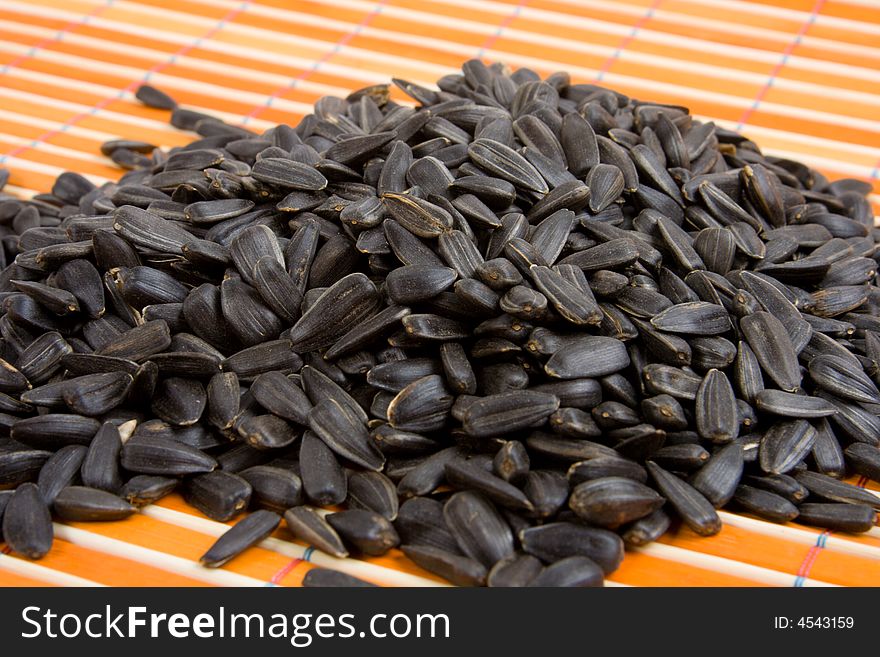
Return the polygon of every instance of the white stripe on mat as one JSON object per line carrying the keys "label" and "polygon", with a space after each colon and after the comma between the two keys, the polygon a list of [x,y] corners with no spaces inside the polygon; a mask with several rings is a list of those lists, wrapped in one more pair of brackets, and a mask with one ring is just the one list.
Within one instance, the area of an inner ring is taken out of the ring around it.
{"label": "white stripe on mat", "polygon": [[[117,91],[114,87],[93,83],[76,77],[80,71],[111,74],[130,80],[140,79],[144,73],[142,69],[114,64],[90,58],[49,51],[39,51],[30,59],[38,61],[45,61],[67,66],[76,72],[70,76],[39,73],[26,69],[13,68],[6,74],[37,79],[43,76],[50,77],[56,81],[65,81],[70,88],[75,88],[101,96],[106,96]],[[174,90],[185,90],[211,96],[223,100],[230,100],[258,105],[264,102],[265,94],[240,89],[166,74],[158,71],[151,76],[150,83],[167,91],[174,97]],[[6,52],[18,55],[27,53],[28,49],[25,44],[11,44],[0,41],[0,52]],[[284,99],[279,99],[273,104],[278,110],[297,111],[297,105]],[[283,76],[276,76],[276,86],[288,82]],[[213,77],[218,80],[225,81],[231,76],[229,71],[226,77]],[[135,98],[132,93],[128,99]],[[322,89],[324,95],[328,90]]]}
{"label": "white stripe on mat", "polygon": [[40,192],[36,190],[6,183],[1,193],[6,193],[21,199],[29,199]]}
{"label": "white stripe on mat", "polygon": [[[425,578],[354,559],[339,559],[313,549],[307,561],[315,565],[330,568],[361,578],[388,586],[405,587],[444,587],[448,585]],[[141,509],[143,515],[180,527],[211,536],[219,536],[229,529],[228,525],[193,515],[155,505],[150,505]],[[298,544],[269,537],[258,546],[293,559],[304,559],[308,548]]]}
{"label": "white stripe on mat", "polygon": [[[809,19],[811,12],[755,2],[738,2],[735,7],[738,12],[755,15],[779,17],[801,23]],[[816,18],[816,24],[837,29],[880,35],[880,25],[867,22],[863,22],[841,17],[819,14]],[[685,4],[723,9],[730,9],[729,0],[681,0]]]}
{"label": "white stripe on mat", "polygon": [[[811,546],[815,545],[819,534],[814,533],[793,527],[771,523],[748,517],[719,510],[719,515],[725,525],[739,528],[763,535],[782,539],[788,541]],[[828,551],[880,561],[880,548],[859,543],[832,535],[825,538],[825,547]]]}
{"label": "white stripe on mat", "polygon": [[0,569],[51,585],[74,587],[103,587],[104,585],[85,578],[80,577],[50,568],[28,560],[11,556],[4,554],[0,554]]}
{"label": "white stripe on mat", "polygon": [[[115,99],[120,90],[111,86],[101,85],[63,76],[23,69],[11,69],[6,76],[33,81],[71,91],[87,92],[101,96],[101,103],[107,98]],[[194,104],[187,104],[186,108],[211,114],[226,121],[239,121],[240,115],[217,109],[212,109]],[[261,104],[265,99],[265,95],[227,90],[218,97],[219,105],[224,100],[235,99],[239,94],[255,104]],[[313,106],[293,101],[283,101],[288,111],[301,113],[306,109],[311,110]],[[109,114],[108,109],[102,108],[92,112],[93,106],[83,106],[90,115]],[[133,93],[127,93],[117,100],[130,102],[140,105]],[[168,131],[178,131],[167,123],[153,121]],[[269,128],[273,124],[263,121],[258,124]],[[119,116],[131,116],[120,112]],[[4,88],[3,92],[12,91]],[[47,96],[38,96],[43,99]],[[200,86],[195,83],[194,87]],[[146,121],[150,119],[140,119]]]}
{"label": "white stripe on mat", "polygon": [[[692,551],[682,548],[661,543],[653,543],[646,546],[634,549],[633,551],[657,558],[676,562],[722,574],[733,576],[773,586],[789,587],[794,585],[796,575],[782,572],[717,556]],[[813,579],[804,579],[802,587],[837,587],[837,585]]]}
{"label": "white stripe on mat", "polygon": [[[280,86],[288,84],[291,77],[280,74],[267,72],[226,62],[218,62],[188,54],[176,57],[176,65],[216,75],[215,79],[229,78],[236,75],[241,78]],[[64,36],[64,42],[78,45],[105,53],[111,56],[118,52],[120,43],[116,41],[69,33]],[[64,52],[40,50],[32,59],[44,59],[65,64],[74,60],[96,62],[94,68],[107,66],[107,62],[97,58],[70,55]],[[0,29],[15,30],[39,38],[51,38],[52,30],[17,23],[0,19]],[[127,54],[155,61],[167,56],[167,52],[127,44],[126,49]],[[339,88],[324,84],[302,79],[296,87],[324,95],[338,92]],[[179,78],[166,73],[158,73],[151,76],[151,83],[155,83],[157,76],[166,77],[176,81],[178,85],[187,88],[192,79],[185,77]],[[122,67],[129,71],[134,70],[129,67]],[[135,69],[142,75],[143,70]],[[267,57],[271,62],[276,59]],[[159,33],[167,37],[167,33]],[[13,44],[10,48],[21,44]]]}
{"label": "white stripe on mat", "polygon": [[[2,166],[13,170],[17,168],[22,170],[51,176],[55,178],[68,169],[31,160],[16,156],[0,156],[4,158]],[[110,181],[110,179],[101,176],[90,174],[80,174],[98,186]],[[42,192],[46,192],[50,190],[42,190]],[[39,146],[29,149],[33,150]]]}
{"label": "white stripe on mat", "polygon": [[[380,74],[366,74],[362,71],[343,66],[336,66],[326,61],[323,68],[333,74],[346,76],[359,82],[385,82]],[[271,59],[275,57],[269,53],[224,43],[213,44],[209,42],[205,42],[202,47],[219,49],[235,49],[243,54],[264,59]],[[843,150],[851,149],[855,152],[862,152],[868,154],[876,149],[853,144],[840,143]],[[783,131],[778,132],[782,135],[790,134],[793,139],[798,139],[807,143],[814,139],[819,143],[825,140],[795,133],[787,133]],[[325,91],[342,95],[347,95],[349,89],[334,88],[327,85],[321,85]],[[307,88],[309,83],[305,81],[297,80],[297,87]],[[290,62],[301,66],[309,64],[307,59],[302,61]],[[303,103],[301,112],[307,111],[311,107]],[[166,39],[172,36],[167,33],[157,33]],[[180,37],[174,41],[185,42],[188,37]],[[851,175],[870,175],[870,171],[868,174],[855,173]],[[132,28],[122,23],[117,26]],[[758,128],[755,130],[765,130],[770,131],[771,129]],[[234,120],[233,116],[229,114],[228,118]],[[816,118],[811,115],[806,118]],[[314,86],[316,92],[318,84]],[[259,121],[254,123],[259,126]],[[770,108],[775,107],[771,103]],[[730,123],[720,121],[718,123]],[[264,128],[270,124],[264,124]],[[848,168],[848,172],[854,171]],[[290,60],[297,58],[286,58]]]}
{"label": "white stripe on mat", "polygon": [[[44,130],[53,130],[57,128],[59,122],[28,115],[0,108],[0,120],[4,120],[23,125],[32,126]],[[89,129],[74,125],[67,129],[66,133],[72,136],[93,141],[99,144],[112,139],[116,138],[116,135],[101,131]]]}
{"label": "white stripe on mat", "polygon": [[[684,35],[654,32],[646,26],[639,33],[639,40],[677,47],[689,47],[696,53],[716,53],[745,60],[773,64],[778,61],[778,53],[731,44],[719,44]],[[793,55],[787,59],[786,67],[802,69],[811,73],[821,72],[873,81],[880,79],[880,72],[869,68]],[[604,21],[592,18],[586,19],[558,13],[541,11],[539,16],[547,23],[568,27],[575,25],[591,30],[624,37],[630,34],[631,27],[624,24]],[[160,31],[99,16],[91,19],[90,24],[121,32],[132,33],[173,42],[188,42],[190,35]],[[442,25],[458,29],[460,18],[386,5],[382,9],[382,14],[400,16],[424,25]],[[20,12],[60,19],[76,20],[81,18],[81,13],[67,12],[57,7],[20,3],[8,0],[4,4]],[[320,0],[325,4],[370,12],[376,5],[367,0]],[[248,13],[273,16],[286,15],[287,9],[249,5]],[[223,49],[205,40],[199,48],[230,51],[233,44],[221,41]],[[261,54],[251,49],[249,56],[263,59],[268,54],[272,55],[269,60],[275,62],[278,56],[267,51]],[[227,8],[231,4],[210,0],[197,0],[203,4]],[[483,31],[495,29],[496,24],[476,23],[483,26]],[[501,4],[496,13],[510,13]],[[330,70],[332,65],[324,61],[321,69]],[[306,67],[313,65],[314,60],[307,60]],[[185,19],[188,14],[179,14]],[[391,33],[399,38],[400,33]],[[485,2],[483,8],[491,6]],[[545,44],[551,40],[545,37]],[[333,23],[332,19],[323,19]]]}
{"label": "white stripe on mat", "polygon": [[[579,27],[604,33],[625,36],[631,32],[631,25],[624,22],[605,21],[594,17],[582,17],[563,12],[529,7],[527,4],[518,10],[520,16],[548,23]],[[639,40],[649,36],[665,38],[664,43],[681,47],[683,43],[693,44],[694,50],[705,52],[707,47],[714,46],[726,56],[734,56],[742,51],[748,52],[754,60],[775,63],[778,59],[778,54],[734,45],[712,43],[693,35],[680,35],[657,31],[649,23],[639,30]],[[388,5],[384,5],[381,11],[382,15],[415,17],[420,22],[456,28],[461,17]],[[736,30],[740,27],[749,35],[754,34],[752,25],[722,22],[675,11],[664,10],[660,17],[676,22],[683,22],[699,26],[710,22],[729,33],[742,34]],[[617,10],[640,19],[645,13],[645,6],[629,5],[618,2],[586,2],[582,0],[568,1],[581,7],[591,5],[607,10]],[[370,11],[371,0],[312,0],[326,6]],[[843,27],[844,21],[847,27],[869,33],[880,33],[880,29],[876,25],[821,15],[816,20],[827,21],[842,21],[837,27]],[[481,0],[479,9],[505,17],[517,9],[517,5]],[[248,7],[248,14],[271,17],[295,14],[282,7],[254,5]],[[760,27],[774,39],[783,43],[790,41],[791,33]],[[227,0],[190,0],[195,3],[215,7],[229,7]],[[433,0],[434,4],[444,4],[456,6],[466,5],[469,10],[475,6],[470,1],[448,2]],[[738,12],[757,5],[741,2],[737,4]],[[796,20],[802,24],[809,16],[810,12],[797,12],[803,17]],[[832,40],[820,40],[835,45],[842,42]],[[497,24],[491,21],[483,24],[495,28]],[[713,2],[729,3],[729,0],[707,0]]]}
{"label": "white stripe on mat", "polygon": [[87,531],[54,522],[54,531],[56,537],[101,553],[127,559],[180,575],[218,586],[253,587],[265,587],[267,582],[226,570],[205,568],[196,562]]}
{"label": "white stripe on mat", "polygon": [[41,142],[36,146],[31,146],[33,139],[18,136],[10,134],[4,132],[0,132],[0,141],[4,141],[20,146],[25,146],[77,161],[86,162],[108,166],[115,166],[110,159],[100,155],[96,155],[92,153],[55,145],[45,142]]}
{"label": "white stripe on mat", "polygon": [[[654,18],[694,29],[697,34],[709,29],[732,35],[771,40],[784,46],[791,42],[792,33],[763,27],[682,14],[660,8],[653,12]],[[802,41],[805,45],[845,54],[876,58],[880,57],[880,49],[856,44],[844,43],[828,39],[807,35]],[[557,0],[563,4],[579,7],[586,7],[610,13],[624,13],[637,19],[644,17],[646,10],[645,6],[626,5],[612,0]],[[593,19],[575,16],[566,13],[533,8],[525,6],[520,15],[527,18],[532,18],[563,26],[580,25],[587,27],[593,24]],[[502,15],[509,15],[516,5],[494,2],[490,0],[481,0],[479,9]],[[426,7],[433,3],[462,8],[466,10],[473,8],[472,0],[422,0],[421,5]],[[639,39],[644,32],[654,31],[650,23],[639,29]],[[325,4],[331,4],[336,0],[316,0]]]}
{"label": "white stripe on mat", "polygon": [[[764,135],[787,139],[809,146],[813,145],[828,148],[835,147],[844,152],[864,155],[871,158],[873,163],[880,159],[880,149],[849,143],[830,140],[800,133],[794,133],[756,126],[748,128],[750,135],[760,136]],[[290,83],[290,78],[276,74],[265,73],[242,67],[185,56],[178,58],[178,61],[194,68],[219,74],[239,73],[241,76],[281,85]],[[351,89],[312,82],[304,80],[297,80],[297,88],[319,93],[341,96],[347,95]],[[114,42],[74,34],[65,35],[65,41],[105,50],[112,51],[116,46]],[[51,30],[18,24],[10,21],[0,20],[0,26],[9,29],[17,28],[26,33],[44,37],[52,34]],[[157,58],[163,56],[164,52],[139,47],[129,46],[133,53],[148,57]],[[189,80],[176,78],[172,76],[163,74],[162,80],[168,78],[172,86],[178,88],[182,86],[189,88]],[[725,127],[737,125],[735,121],[726,121],[695,115],[706,120],[714,120]],[[880,104],[880,97],[872,94],[861,94],[874,101]],[[352,70],[341,66],[338,74],[350,74]],[[58,53],[52,53],[53,58],[60,60],[68,56]],[[104,63],[99,62],[89,65],[97,71]],[[381,74],[368,81],[375,82],[383,82]],[[307,105],[297,106],[297,111],[306,111]],[[0,116],[11,114],[0,110]],[[839,95],[843,91],[835,90],[835,96]],[[827,89],[822,87],[822,94],[827,93]],[[133,69],[126,68],[129,75]],[[363,80],[351,80],[358,83]],[[217,4],[215,0],[209,4]],[[93,61],[82,59],[86,62]]]}
{"label": "white stripe on mat", "polygon": [[[675,93],[683,98],[708,99],[721,104],[744,110],[752,106],[753,98],[741,97],[668,83],[610,73],[604,78],[611,86],[615,83],[631,85],[643,90]],[[764,111],[771,111],[787,116],[819,121],[832,125],[838,125],[880,132],[880,122],[860,118],[842,117],[831,113],[800,108],[777,103],[763,102],[762,107]],[[344,51],[352,56],[386,66],[408,69],[412,62],[407,58],[339,44],[302,37],[297,37],[297,44],[315,48],[322,53],[333,47],[339,52]],[[281,32],[230,23],[224,29],[225,33],[253,36],[272,41],[266,45],[278,48],[282,52],[288,40]],[[502,51],[486,51],[487,56],[514,64],[547,70],[556,70],[563,63]],[[135,5],[132,10],[182,23],[205,27],[214,23],[210,20],[164,9]],[[411,43],[428,43],[452,53],[468,57],[474,55],[472,47],[424,37],[411,37]],[[570,72],[588,79],[598,74],[597,70],[564,63]],[[426,62],[420,62],[420,69],[435,75],[447,73],[451,69]],[[118,6],[131,3],[119,2]],[[372,28],[364,28],[366,34]]]}

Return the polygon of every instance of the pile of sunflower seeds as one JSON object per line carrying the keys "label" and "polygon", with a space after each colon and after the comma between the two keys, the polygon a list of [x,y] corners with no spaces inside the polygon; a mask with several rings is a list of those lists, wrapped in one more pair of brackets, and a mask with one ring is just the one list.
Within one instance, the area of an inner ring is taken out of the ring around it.
{"label": "pile of sunflower seeds", "polygon": [[[877,240],[865,182],[828,179],[798,162],[764,155],[744,136],[692,118],[686,108],[638,101],[606,88],[473,60],[429,89],[398,79],[393,83],[415,102],[394,103],[385,84],[322,100],[296,127],[280,125],[260,134],[175,105],[159,90],[143,86],[137,95],[146,104],[171,110],[171,124],[201,138],[169,153],[137,140],[108,141],[101,150],[129,172],[99,189],[77,173],[63,173],[49,194],[0,201],[2,315],[0,322],[0,502],[4,540],[16,553],[39,559],[52,545],[52,516],[72,521],[121,519],[176,489],[201,512],[222,522],[254,508],[203,556],[204,566],[219,566],[285,524],[293,537],[336,557],[382,554],[397,546],[418,565],[458,585],[599,586],[624,558],[624,548],[653,542],[678,520],[701,536],[720,531],[719,507],[741,510],[773,522],[800,522],[837,531],[864,532],[874,525],[880,497],[840,479],[854,473],[880,482],[880,291],[877,287]],[[359,584],[343,574],[318,570],[307,585]]]}

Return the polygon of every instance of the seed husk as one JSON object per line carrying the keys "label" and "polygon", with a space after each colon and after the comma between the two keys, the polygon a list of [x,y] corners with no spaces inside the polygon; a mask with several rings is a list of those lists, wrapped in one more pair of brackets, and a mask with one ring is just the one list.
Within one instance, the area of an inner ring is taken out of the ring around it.
{"label": "seed husk", "polygon": [[92,418],[71,414],[58,414],[50,413],[48,414],[19,419],[13,425],[10,434],[12,439],[34,447],[52,449],[71,444],[88,445],[101,426],[100,422]]}
{"label": "seed husk", "polygon": [[654,463],[649,461],[646,465],[649,473],[660,491],[687,526],[701,536],[710,536],[718,533],[721,529],[721,520],[709,501],[698,491],[681,479],[664,470]]}
{"label": "seed husk", "polygon": [[545,370],[550,377],[565,379],[590,378],[603,376],[620,371],[631,363],[624,344],[619,339],[595,336],[585,337],[564,346],[551,356],[545,365]]}
{"label": "seed husk", "polygon": [[820,473],[808,471],[804,471],[793,474],[796,480],[810,491],[810,498],[822,498],[836,502],[855,504],[864,504],[880,510],[880,496],[869,491]]}
{"label": "seed husk", "polygon": [[445,477],[447,482],[455,488],[478,491],[490,500],[503,507],[520,510],[529,511],[533,510],[533,505],[521,490],[471,461],[458,458],[450,460],[445,466]]}
{"label": "seed husk", "polygon": [[695,417],[697,431],[703,438],[711,442],[720,444],[729,442],[737,437],[739,429],[739,422],[734,393],[729,381],[724,373],[717,369],[713,369],[708,372],[697,390],[695,402]]}
{"label": "seed husk", "polygon": [[329,523],[311,507],[303,506],[296,506],[285,511],[284,518],[287,528],[294,537],[329,554],[338,558],[346,558],[349,553],[345,548],[340,537]]}
{"label": "seed husk", "polygon": [[54,534],[50,512],[36,485],[32,483],[25,483],[18,487],[6,505],[2,520],[2,533],[5,541],[12,551],[30,559],[39,559],[46,555],[51,548]]}
{"label": "seed husk", "polygon": [[481,398],[467,409],[463,423],[465,431],[474,436],[489,436],[504,430],[509,431],[528,427],[541,421],[559,408],[559,400],[556,396],[546,393],[530,391],[511,391]]}
{"label": "seed husk", "polygon": [[212,568],[220,567],[247,549],[259,543],[271,534],[280,523],[281,517],[276,513],[266,510],[258,510],[245,517],[224,533],[209,549],[200,559],[201,565]]}
{"label": "seed husk", "polygon": [[811,378],[819,387],[843,399],[865,403],[880,403],[880,392],[872,380],[860,369],[854,369],[849,362],[837,356],[829,354],[823,354],[810,359],[808,367]]}
{"label": "seed husk", "polygon": [[309,413],[309,427],[328,447],[339,455],[369,470],[380,470],[385,459],[370,439],[366,427],[362,425],[357,417],[347,407],[332,399],[328,399],[314,406]]}
{"label": "seed husk", "polygon": [[160,418],[174,425],[183,426],[192,425],[199,421],[207,404],[207,394],[203,385],[199,382],[192,379],[177,377],[171,377],[161,381],[152,400],[151,409]]}
{"label": "seed husk", "polygon": [[534,579],[529,582],[528,586],[533,587],[603,587],[604,577],[602,571],[596,563],[586,557],[580,556],[573,556],[561,560],[543,569]]}
{"label": "seed husk", "polygon": [[443,513],[447,525],[462,552],[482,564],[488,569],[500,560],[512,555],[514,551],[512,531],[494,506],[488,500],[476,493],[466,491],[457,493],[450,498],[444,506]]}
{"label": "seed husk", "polygon": [[80,522],[121,520],[128,517],[136,512],[136,508],[123,499],[106,491],[84,486],[66,486],[56,496],[53,503],[53,509],[62,519]]}
{"label": "seed husk", "polygon": [[775,316],[763,311],[759,311],[740,319],[740,326],[764,373],[776,383],[785,392],[796,392],[801,385],[802,377],[794,347],[783,325]]}
{"label": "seed husk", "polygon": [[283,468],[266,465],[257,465],[241,471],[237,474],[251,485],[254,500],[261,505],[275,511],[282,513],[286,510],[302,503],[303,493],[302,481],[298,475],[291,471]]}
{"label": "seed husk", "polygon": [[399,536],[391,523],[384,517],[374,512],[362,509],[352,509],[331,514],[326,517],[328,523],[333,527],[346,543],[365,555],[374,556],[380,556],[392,548],[398,546],[400,542]]}
{"label": "seed husk", "polygon": [[669,528],[671,524],[671,519],[667,513],[662,509],[658,509],[651,514],[635,521],[623,529],[621,537],[626,545],[630,547],[640,547],[654,541],[664,534]]}
{"label": "seed husk", "polygon": [[870,531],[876,522],[877,514],[871,506],[856,504],[815,503],[811,502],[802,504],[798,508],[798,515],[794,521],[840,532],[860,533]]}
{"label": "seed husk", "polygon": [[855,442],[847,447],[844,452],[847,465],[854,471],[859,474],[875,481],[880,481],[880,450],[865,443]]}
{"label": "seed husk", "polygon": [[301,463],[309,463],[310,467],[301,470],[301,476],[306,496],[314,503],[321,506],[329,506],[342,503],[347,497],[347,479],[344,471],[330,448],[320,438],[310,431],[306,431],[302,437],[299,454]]}
{"label": "seed husk", "polygon": [[676,333],[685,333],[695,335],[713,335],[730,331],[731,325],[727,311],[720,305],[703,302],[690,302],[671,306],[652,318],[650,323],[659,330]]}
{"label": "seed husk", "polygon": [[421,567],[444,578],[457,586],[485,586],[487,575],[487,569],[479,562],[463,555],[446,552],[436,547],[421,545],[401,545],[403,553]]}
{"label": "seed husk", "polygon": [[556,522],[529,528],[520,532],[519,538],[524,550],[546,562],[553,562],[572,556],[583,556],[589,558],[599,565],[607,575],[618,568],[624,557],[624,546],[619,536],[608,530],[567,522]]}
{"label": "seed husk", "polygon": [[721,448],[713,454],[709,460],[690,478],[689,483],[717,508],[724,506],[733,497],[742,475],[744,466],[742,445],[734,442]]}
{"label": "seed husk", "polygon": [[147,437],[134,436],[123,445],[120,463],[126,469],[134,473],[171,476],[210,472],[218,466],[217,461],[199,450],[169,438]]}
{"label": "seed husk", "polygon": [[221,470],[198,475],[185,482],[183,489],[183,493],[187,502],[212,519],[223,522],[227,521],[245,510],[249,504],[253,490],[250,484],[240,476]]}
{"label": "seed husk", "polygon": [[109,422],[105,422],[94,437],[89,446],[81,467],[81,474],[84,485],[91,488],[116,493],[122,485],[122,479],[118,468],[119,458],[122,447],[122,441],[117,426]]}
{"label": "seed husk", "polygon": [[488,587],[525,587],[542,571],[543,566],[539,559],[529,554],[518,553],[496,563],[494,567],[488,572],[487,583]]}
{"label": "seed husk", "polygon": [[816,430],[805,420],[778,421],[764,435],[761,441],[759,453],[759,462],[763,471],[769,474],[783,474],[793,469],[809,452],[815,442]]}
{"label": "seed husk", "polygon": [[118,495],[136,507],[142,507],[155,502],[172,492],[177,486],[179,482],[178,478],[152,475],[135,475],[122,486]]}
{"label": "seed husk", "polygon": [[61,397],[72,412],[87,416],[99,416],[117,407],[126,397],[133,382],[133,378],[130,374],[123,372],[113,372],[108,373],[85,375],[67,380],[61,390]]}
{"label": "seed husk", "polygon": [[50,507],[61,490],[67,486],[74,484],[78,478],[81,466],[87,454],[87,448],[81,445],[68,445],[58,450],[49,458],[44,461],[36,482],[43,499]]}
{"label": "seed husk", "polygon": [[347,502],[349,506],[373,511],[392,521],[396,519],[398,512],[398,497],[395,485],[387,476],[378,472],[359,472],[351,475],[348,480],[348,493]]}
{"label": "seed husk", "polygon": [[755,405],[758,410],[786,417],[812,418],[823,417],[835,414],[837,410],[832,404],[822,398],[795,394],[772,389],[767,389],[759,392],[755,397]]}
{"label": "seed husk", "polygon": [[735,503],[747,511],[772,522],[781,523],[789,522],[798,516],[798,508],[787,499],[772,492],[746,485],[740,485],[736,489],[733,499]]}
{"label": "seed husk", "polygon": [[342,572],[325,568],[313,568],[307,572],[303,579],[302,585],[305,587],[316,588],[330,587],[334,588],[373,587],[376,585]]}
{"label": "seed husk", "polygon": [[351,274],[340,280],[325,291],[318,299],[300,318],[292,328],[289,337],[295,351],[300,352],[329,346],[359,323],[375,314],[379,303],[378,293],[373,283],[364,274]]}
{"label": "seed husk", "polygon": [[650,488],[632,479],[612,476],[586,481],[574,487],[569,500],[569,506],[576,514],[590,524],[608,528],[615,528],[648,515],[659,508],[664,502],[663,498]]}

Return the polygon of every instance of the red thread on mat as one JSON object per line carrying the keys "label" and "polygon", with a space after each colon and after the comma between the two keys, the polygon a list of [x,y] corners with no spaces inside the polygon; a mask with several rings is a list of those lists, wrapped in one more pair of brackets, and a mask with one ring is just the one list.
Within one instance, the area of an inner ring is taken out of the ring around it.
{"label": "red thread on mat", "polygon": [[603,63],[595,77],[595,81],[602,81],[605,75],[622,54],[636,38],[639,32],[653,17],[663,0],[654,0],[644,13],[633,25],[629,34],[622,39],[615,50]]}
{"label": "red thread on mat", "polygon": [[833,533],[829,530],[824,530],[818,537],[816,543],[808,551],[796,574],[798,579],[801,583],[808,578],[811,571],[815,563],[825,546],[826,540]]}
{"label": "red thread on mat", "polygon": [[743,112],[736,129],[740,131],[763,101],[779,74],[786,64],[793,51],[802,41],[807,32],[815,22],[826,0],[816,0],[810,15],[803,23],[794,37],[786,46],[780,58],[771,71],[766,82],[759,90],[752,104]]}
{"label": "red thread on mat", "polygon": [[246,9],[251,0],[247,0],[225,14],[212,28],[196,39],[177,50],[165,60],[154,65],[140,78],[133,81],[114,96],[106,98],[95,104],[88,110],[79,113],[68,119],[57,128],[48,131],[27,144],[18,147],[0,157],[0,163],[34,148],[52,138],[64,132],[84,119],[95,114],[113,102],[120,99],[127,93],[134,91],[153,74],[161,71],[174,64],[179,57],[184,56],[189,52],[200,45],[203,41],[212,37],[224,28],[227,23],[233,20]]}
{"label": "red thread on mat", "polygon": [[298,558],[294,558],[277,572],[272,577],[269,581],[274,585],[280,585],[280,582],[298,565],[303,562],[303,559]]}
{"label": "red thread on mat", "polygon": [[339,52],[368,26],[381,12],[389,0],[379,0],[371,11],[364,15],[361,21],[345,34],[327,51],[313,63],[311,67],[302,71],[294,77],[285,85],[278,88],[269,95],[264,103],[256,107],[244,117],[243,124],[256,117],[270,107],[274,101],[287,91],[295,89],[298,83],[305,80],[314,73],[325,63]]}
{"label": "red thread on mat", "polygon": [[522,11],[527,5],[529,0],[519,0],[512,12],[505,17],[492,34],[488,36],[478,50],[476,57],[481,59],[487,50],[491,49],[501,37],[506,29],[512,24],[515,19],[521,15]]}

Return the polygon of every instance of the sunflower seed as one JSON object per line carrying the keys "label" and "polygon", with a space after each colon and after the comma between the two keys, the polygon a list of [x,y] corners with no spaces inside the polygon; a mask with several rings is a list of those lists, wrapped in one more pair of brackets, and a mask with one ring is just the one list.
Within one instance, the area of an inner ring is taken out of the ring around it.
{"label": "sunflower seed", "polygon": [[816,431],[806,420],[779,421],[766,432],[761,440],[759,455],[759,462],[762,470],[769,474],[783,474],[793,469],[811,450],[816,438]]}
{"label": "sunflower seed", "polygon": [[39,559],[46,555],[51,548],[53,540],[53,528],[50,512],[36,485],[31,483],[24,483],[18,487],[8,502],[4,511],[2,521],[2,533],[5,541],[12,551],[30,559]]}
{"label": "sunflower seed", "polygon": [[870,531],[876,522],[877,514],[872,507],[858,504],[809,503],[804,503],[798,507],[798,515],[794,521],[835,531],[857,533]]}
{"label": "sunflower seed", "polygon": [[67,486],[75,484],[79,476],[80,469],[87,452],[86,447],[79,445],[68,445],[60,449],[47,459],[43,457],[41,461],[42,466],[39,470],[39,475],[36,482],[43,499],[50,507],[60,491]]}
{"label": "sunflower seed", "polygon": [[333,570],[324,568],[313,568],[307,572],[303,579],[302,584],[305,587],[311,587],[315,588],[320,587],[347,588],[356,587],[374,587],[375,585],[348,574]]}
{"label": "sunflower seed", "polygon": [[452,496],[444,505],[443,514],[450,531],[453,535],[460,549],[469,557],[489,568],[499,561],[513,554],[513,536],[510,528],[492,504],[476,493],[468,492],[459,492]]}
{"label": "sunflower seed", "polygon": [[123,499],[106,491],[84,486],[67,486],[56,495],[52,506],[59,517],[69,521],[105,521],[120,520],[130,516],[136,511],[135,507]]}
{"label": "sunflower seed", "polygon": [[218,470],[213,472],[197,475],[186,482],[183,488],[184,497],[187,502],[212,519],[223,522],[227,521],[245,510],[250,502],[252,491],[252,487],[246,480],[239,476],[222,470]]}
{"label": "sunflower seed", "polygon": [[770,313],[760,311],[744,317],[740,321],[740,326],[750,347],[754,353],[764,372],[768,376],[783,390],[789,392],[796,392],[801,385],[802,377],[794,347],[782,323]]}
{"label": "sunflower seed", "polygon": [[258,510],[245,517],[224,533],[209,549],[200,559],[201,565],[212,568],[220,567],[239,554],[260,542],[271,534],[280,523],[281,517],[277,514],[267,510]]}
{"label": "sunflower seed", "polygon": [[736,489],[733,499],[737,504],[745,510],[756,515],[761,518],[772,522],[785,523],[795,519],[798,515],[798,508],[785,498],[769,491],[746,485],[740,485]]}
{"label": "sunflower seed", "polygon": [[721,528],[721,521],[711,504],[701,493],[679,478],[664,470],[654,463],[649,461],[646,465],[649,473],[659,490],[679,516],[690,529],[702,536],[710,536],[718,533]]}
{"label": "sunflower seed", "polygon": [[83,484],[88,487],[113,493],[117,492],[123,484],[118,467],[118,461],[122,446],[122,442],[118,428],[110,422],[105,422],[94,437],[89,446],[81,467],[81,473]]}
{"label": "sunflower seed", "polygon": [[218,466],[217,461],[199,450],[172,439],[153,437],[140,437],[134,436],[123,445],[120,463],[127,470],[137,473],[170,476],[210,472]]}
{"label": "sunflower seed", "polygon": [[384,517],[374,512],[361,509],[352,509],[331,514],[326,517],[327,522],[333,527],[345,542],[363,554],[371,556],[380,556],[400,543],[399,536],[391,523]]}
{"label": "sunflower seed", "polygon": [[173,477],[169,477],[145,475],[136,475],[126,482],[120,490],[120,496],[136,507],[141,507],[155,502],[172,492],[180,481]]}

